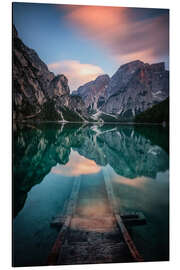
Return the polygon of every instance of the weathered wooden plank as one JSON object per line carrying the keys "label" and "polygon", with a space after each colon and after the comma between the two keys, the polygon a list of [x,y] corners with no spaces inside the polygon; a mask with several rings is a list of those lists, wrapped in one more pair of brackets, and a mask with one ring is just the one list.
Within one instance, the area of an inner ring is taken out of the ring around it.
{"label": "weathered wooden plank", "polygon": [[134,244],[134,243],[128,232],[128,231],[125,226],[120,216],[121,215],[115,214],[115,216],[117,220],[119,226],[123,235],[123,237],[131,253],[131,254],[135,261],[141,262],[144,261],[140,254],[139,253],[135,245]]}
{"label": "weathered wooden plank", "polygon": [[[146,219],[142,212],[132,212],[128,213],[121,213],[120,215],[122,219],[125,226],[134,226],[145,225],[146,223]],[[64,224],[65,220],[65,216],[61,215],[59,215],[51,222],[51,226],[54,227],[60,227]],[[101,219],[104,219],[106,222],[106,219],[109,219],[109,216],[101,216]],[[92,222],[96,219],[92,220]]]}
{"label": "weathered wooden plank", "polygon": [[103,168],[104,179],[108,197],[110,205],[111,205],[112,212],[114,213],[116,219],[123,236],[124,240],[127,245],[132,256],[135,261],[142,262],[143,260],[143,259],[139,253],[133,241],[126,228],[120,215],[119,214],[119,210],[116,204],[114,193],[109,175],[109,174],[106,168]]}
{"label": "weathered wooden plank", "polygon": [[74,181],[71,194],[68,203],[66,213],[66,215],[64,219],[64,223],[61,228],[57,238],[48,257],[48,261],[47,264],[50,265],[56,265],[59,255],[61,251],[61,248],[65,239],[67,231],[69,227],[71,222],[72,216],[74,214],[78,197],[81,180],[79,176],[78,178],[74,179]]}
{"label": "weathered wooden plank", "polygon": [[[63,248],[61,264],[69,264],[67,265],[76,264],[89,264],[102,263],[123,262],[130,262],[132,261],[126,253],[127,249],[123,246],[127,245],[123,242],[119,242],[113,243],[114,242],[102,243],[104,242],[90,244],[86,242],[82,243],[76,242],[77,243],[73,243],[70,245],[65,245]],[[118,255],[121,254],[121,256]]]}

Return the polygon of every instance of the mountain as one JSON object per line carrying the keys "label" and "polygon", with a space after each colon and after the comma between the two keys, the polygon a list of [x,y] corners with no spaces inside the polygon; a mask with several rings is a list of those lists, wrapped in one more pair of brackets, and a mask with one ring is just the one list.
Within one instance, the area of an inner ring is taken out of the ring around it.
{"label": "mountain", "polygon": [[73,91],[73,95],[77,95],[81,97],[83,97],[82,98],[89,113],[91,113],[95,112],[101,107],[105,100],[106,87],[107,87],[110,80],[110,77],[106,74],[98,76],[94,81],[91,81],[81,86],[76,90],[78,91]]}
{"label": "mountain", "polygon": [[142,112],[165,99],[169,96],[169,71],[165,70],[165,66],[164,63],[151,64],[144,63],[138,60],[126,64],[121,66],[117,71],[111,78],[105,93],[106,98],[105,103],[101,106],[100,110],[106,113],[113,114],[123,119],[132,119],[136,115],[141,112]]}
{"label": "mountain", "polygon": [[165,66],[164,63],[159,63],[153,64],[143,63],[140,59],[132,62],[122,65],[110,79],[108,75],[98,76],[95,81],[91,81],[79,87],[73,94],[82,98],[88,111],[92,116],[95,121],[113,122],[133,120],[135,116],[153,106],[154,105],[159,103],[166,99],[169,95],[169,71],[165,70]]}
{"label": "mountain", "polygon": [[48,70],[47,66],[39,57],[35,51],[29,48],[21,41],[14,26],[13,29],[13,49],[12,53],[13,57],[13,119],[18,120],[32,120],[72,122],[100,121],[107,122],[132,121],[134,117],[166,99],[169,95],[169,71],[165,70],[165,63],[148,64],[138,60],[122,65],[110,79],[108,75],[99,75],[96,79],[81,86],[71,94],[68,84],[68,79],[62,74],[56,76]]}
{"label": "mountain", "polygon": [[39,57],[35,51],[27,47],[21,40],[18,35],[17,31],[13,25],[13,48],[12,52],[13,58],[13,119],[18,120],[25,120],[29,119],[40,120],[78,121],[83,122],[89,119],[89,117],[83,100],[79,97],[71,97],[67,78],[63,74],[55,76],[53,73],[49,71],[46,65]]}
{"label": "mountain", "polygon": [[164,122],[169,123],[169,98],[168,98],[163,101],[157,104],[143,112],[139,114],[135,117],[135,122],[140,122],[140,123],[144,122],[144,123],[148,122],[153,123],[162,123]]}

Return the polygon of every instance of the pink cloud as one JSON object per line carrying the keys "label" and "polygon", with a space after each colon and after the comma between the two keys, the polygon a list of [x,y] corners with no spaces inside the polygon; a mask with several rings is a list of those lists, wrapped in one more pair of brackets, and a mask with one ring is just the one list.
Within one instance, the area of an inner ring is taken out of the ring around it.
{"label": "pink cloud", "polygon": [[104,72],[101,67],[100,67],[96,65],[80,63],[79,61],[73,60],[64,60],[66,61],[61,61],[49,64],[48,67],[49,69],[57,74],[59,74],[63,73],[68,78],[69,84],[71,91],[74,90],[75,90],[81,85],[95,79],[95,78],[101,74],[105,73]]}
{"label": "pink cloud", "polygon": [[140,58],[140,60],[152,62],[156,61],[157,58],[162,58],[168,54],[169,39],[168,26],[168,16],[167,14],[149,18],[139,19],[135,17],[135,9],[129,8],[123,8],[91,6],[79,6],[69,10],[66,17],[67,21],[78,29],[82,35],[89,39],[99,43],[105,49],[112,54],[112,55],[117,61],[126,62]]}

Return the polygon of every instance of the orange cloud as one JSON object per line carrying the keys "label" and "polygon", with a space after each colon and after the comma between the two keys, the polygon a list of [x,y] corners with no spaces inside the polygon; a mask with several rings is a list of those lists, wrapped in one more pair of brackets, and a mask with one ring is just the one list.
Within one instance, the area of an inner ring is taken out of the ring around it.
{"label": "orange cloud", "polygon": [[84,35],[89,39],[97,43],[101,44],[104,48],[108,50],[117,61],[122,63],[138,59],[145,61],[153,62],[164,57],[167,57],[168,53],[169,40],[168,13],[155,16],[154,17],[150,16],[142,17],[148,9],[142,9],[124,8],[89,6],[80,6],[70,10],[66,17],[68,22],[79,29],[80,33]]}
{"label": "orange cloud", "polygon": [[67,176],[77,176],[85,174],[93,174],[98,173],[101,169],[101,167],[97,165],[96,164],[93,160],[90,160],[80,155],[76,152],[75,151],[71,151],[70,158],[69,162],[65,165],[58,165],[52,168],[51,172],[55,174],[61,174]]}
{"label": "orange cloud", "polygon": [[63,73],[68,78],[71,91],[74,90],[75,90],[81,85],[88,82],[89,81],[96,79],[97,76],[104,73],[104,72],[101,67],[100,67],[96,65],[79,63],[81,62],[74,60],[64,60],[66,61],[61,61],[49,64],[48,67],[49,69],[57,74]]}
{"label": "orange cloud", "polygon": [[71,22],[75,23],[83,29],[84,27],[84,31],[88,34],[90,34],[94,33],[96,35],[100,33],[102,37],[104,34],[103,30],[106,32],[112,32],[114,28],[114,26],[115,28],[121,19],[122,22],[125,16],[125,12],[126,8],[103,7],[98,6],[79,6],[75,8],[67,15],[67,17]]}

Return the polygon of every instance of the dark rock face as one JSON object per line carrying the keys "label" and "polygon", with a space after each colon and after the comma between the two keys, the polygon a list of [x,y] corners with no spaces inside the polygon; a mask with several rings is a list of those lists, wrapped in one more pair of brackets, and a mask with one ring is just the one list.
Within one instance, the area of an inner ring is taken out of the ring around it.
{"label": "dark rock face", "polygon": [[[78,102],[79,112],[75,112],[77,107],[74,107],[75,99],[70,97],[70,91],[67,78],[62,74],[56,76],[48,70],[47,66],[43,63],[35,51],[25,46],[18,36],[17,30],[13,26],[13,119],[19,120],[30,119],[55,120],[68,121],[63,114],[65,110],[68,118],[70,113],[71,122],[75,119],[77,121],[83,121],[87,115],[85,106],[83,102],[84,101]],[[86,114],[83,116],[79,115],[82,112]]]}
{"label": "dark rock face", "polygon": [[68,85],[68,81],[66,77],[63,75],[58,75],[54,77],[51,81],[47,90],[48,97],[51,98],[58,98],[59,96],[68,95],[70,94],[70,90]]}
{"label": "dark rock face", "polygon": [[160,63],[149,65],[138,60],[126,64],[120,67],[117,71],[112,77],[106,90],[105,97],[106,95],[106,102],[102,105],[101,110],[107,113],[115,114],[120,116],[123,118],[132,118],[137,114],[144,111],[153,105],[162,101],[169,96],[169,72],[165,70],[164,63]]}
{"label": "dark rock face", "polygon": [[17,32],[15,28],[13,28],[13,100],[14,98],[13,114],[15,119],[22,119],[30,116],[31,115],[36,115],[40,110],[41,105],[46,101],[46,92],[50,82],[54,77],[53,73],[49,72],[47,67],[40,59],[34,50],[30,49],[26,46],[23,43],[19,38]]}
{"label": "dark rock face", "polygon": [[73,95],[77,95],[81,96],[84,102],[86,107],[90,113],[97,111],[98,108],[104,103],[105,99],[106,87],[107,87],[110,80],[109,76],[105,74],[106,75],[101,75],[97,77],[94,81],[91,81],[81,86],[75,92],[74,90]]}

